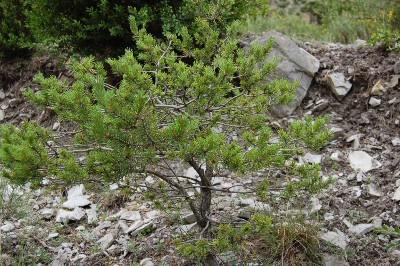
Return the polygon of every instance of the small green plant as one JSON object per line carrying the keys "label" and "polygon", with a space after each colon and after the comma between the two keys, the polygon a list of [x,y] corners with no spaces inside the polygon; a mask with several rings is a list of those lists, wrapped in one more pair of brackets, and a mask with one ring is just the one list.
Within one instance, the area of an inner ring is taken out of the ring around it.
{"label": "small green plant", "polygon": [[91,255],[96,254],[100,251],[100,248],[98,244],[96,242],[90,249],[90,253]]}
{"label": "small green plant", "polygon": [[205,260],[210,253],[210,245],[207,239],[199,239],[192,244],[193,243],[183,243],[178,239],[174,239],[174,243],[177,247],[177,252],[182,255],[186,257],[190,258],[199,262],[205,261]]}
{"label": "small green plant", "polygon": [[383,225],[382,227],[375,229],[375,232],[387,235],[393,238],[387,246],[388,249],[395,248],[400,246],[400,228],[398,227],[387,226]]}
{"label": "small green plant", "polygon": [[376,33],[374,33],[367,43],[372,46],[374,46],[381,42],[382,42],[388,51],[392,51],[396,52],[400,55],[400,34],[398,30],[388,28],[384,29],[385,28],[379,28]]}
{"label": "small green plant", "polygon": [[11,217],[19,219],[25,217],[28,211],[28,206],[26,197],[18,193],[17,190],[20,187],[12,186],[5,178],[0,178],[0,206],[1,220],[9,219]]}

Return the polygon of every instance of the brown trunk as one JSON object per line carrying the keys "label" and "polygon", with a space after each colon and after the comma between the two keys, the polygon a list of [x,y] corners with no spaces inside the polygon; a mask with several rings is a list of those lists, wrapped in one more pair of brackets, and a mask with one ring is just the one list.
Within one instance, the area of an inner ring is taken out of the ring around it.
{"label": "brown trunk", "polygon": [[204,174],[204,181],[202,178],[201,186],[199,204],[200,221],[198,221],[199,225],[203,228],[207,227],[208,218],[207,218],[209,214],[211,205],[211,199],[212,197],[210,188],[212,183],[211,183],[213,171],[208,166]]}
{"label": "brown trunk", "polygon": [[212,194],[211,187],[212,182],[211,182],[213,175],[213,169],[208,164],[205,171],[193,160],[187,161],[196,171],[198,173],[201,180],[200,196],[198,202],[196,212],[194,212],[198,225],[202,228],[207,227],[208,220],[208,216],[210,211]]}

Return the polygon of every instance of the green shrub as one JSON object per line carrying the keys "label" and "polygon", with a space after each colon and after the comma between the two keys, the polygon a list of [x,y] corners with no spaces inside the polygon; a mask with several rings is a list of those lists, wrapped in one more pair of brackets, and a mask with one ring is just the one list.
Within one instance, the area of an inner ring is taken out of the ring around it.
{"label": "green shrub", "polygon": [[37,41],[45,45],[57,44],[57,47],[71,48],[89,55],[98,52],[102,54],[114,55],[121,54],[126,47],[134,47],[129,22],[129,16],[134,16],[138,25],[143,26],[155,37],[162,37],[166,32],[181,33],[183,24],[190,29],[197,18],[208,20],[220,30],[235,20],[241,18],[243,14],[251,12],[262,5],[262,1],[228,0],[210,0],[206,1],[194,0],[175,0],[127,1],[123,0],[111,1],[107,0],[95,1],[91,0],[77,1],[61,0],[57,1],[51,0],[27,0],[31,8],[25,12],[27,16],[27,24]]}
{"label": "green shrub", "polygon": [[[159,197],[172,188],[188,203],[200,227],[206,227],[211,204],[212,179],[220,170],[227,169],[238,173],[267,168],[281,168],[308,143],[314,150],[325,146],[330,136],[324,127],[324,120],[295,122],[286,133],[282,130],[278,131],[279,142],[270,143],[274,132],[264,124],[268,122],[265,113],[275,103],[286,104],[291,100],[298,84],[280,80],[265,84],[265,79],[279,62],[276,58],[269,62],[265,62],[261,70],[257,67],[269,53],[274,43],[271,39],[263,46],[255,44],[245,53],[236,43],[237,22],[227,29],[227,38],[220,39],[220,32],[206,21],[198,19],[196,32],[192,36],[185,27],[180,37],[172,34],[166,36],[167,41],[163,42],[155,38],[144,29],[139,30],[136,21],[132,16],[131,27],[137,41],[136,46],[141,52],[136,57],[130,49],[118,59],[111,59],[107,61],[116,75],[121,76],[122,80],[117,88],[105,83],[107,73],[101,63],[95,62],[93,58],[84,58],[71,64],[76,82],[70,86],[54,77],[46,78],[40,74],[35,79],[43,87],[38,94],[29,89],[25,95],[38,105],[55,111],[61,120],[74,122],[78,127],[74,145],[64,146],[36,124],[26,123],[18,129],[10,125],[2,125],[0,132],[0,160],[4,167],[2,175],[17,183],[29,181],[39,183],[43,177],[49,176],[69,182],[99,179],[115,182],[131,174],[138,180],[147,175],[151,175],[161,180],[157,185]],[[200,178],[193,186],[185,187],[173,170],[165,172],[157,167],[162,163],[168,164],[177,160],[194,168]],[[246,134],[246,148],[230,137],[240,127],[239,137]],[[198,196],[191,198],[189,192]],[[195,188],[201,188],[199,194]],[[219,127],[226,127],[222,132]],[[306,170],[302,175],[308,176]],[[77,160],[77,156],[85,159]]]}
{"label": "green shrub", "polygon": [[20,0],[2,0],[0,3],[0,57],[7,56],[11,56],[17,53],[25,53],[28,49],[32,47],[33,40],[29,30],[25,27],[25,17],[23,12],[27,8],[26,1]]}

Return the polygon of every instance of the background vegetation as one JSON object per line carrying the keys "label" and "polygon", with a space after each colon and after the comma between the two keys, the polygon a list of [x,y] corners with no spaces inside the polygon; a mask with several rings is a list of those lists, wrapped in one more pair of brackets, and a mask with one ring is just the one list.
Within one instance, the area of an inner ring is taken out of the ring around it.
{"label": "background vegetation", "polygon": [[351,43],[358,39],[370,40],[371,45],[383,41],[388,49],[398,49],[399,43],[400,13],[400,1],[396,0],[385,0],[381,1],[367,0],[319,0],[301,1],[297,0],[278,1],[280,4],[274,4],[275,1],[269,1],[271,5],[270,11],[267,16],[261,15],[251,18],[249,17],[244,27],[244,31],[248,31],[260,33],[269,29],[273,29],[288,35],[305,40],[311,39],[332,42]]}

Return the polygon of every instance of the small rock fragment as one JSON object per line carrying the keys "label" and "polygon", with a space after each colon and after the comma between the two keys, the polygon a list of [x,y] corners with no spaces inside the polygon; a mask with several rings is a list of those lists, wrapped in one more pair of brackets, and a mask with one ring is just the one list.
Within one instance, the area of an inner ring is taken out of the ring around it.
{"label": "small rock fragment", "polygon": [[386,92],[386,88],[384,88],[384,87],[381,80],[380,80],[372,87],[371,91],[371,95],[376,96],[381,96]]}
{"label": "small rock fragment", "polygon": [[82,208],[78,207],[77,207],[70,213],[69,218],[69,220],[74,221],[78,221],[82,219],[82,217],[84,217],[86,213],[85,212]]}
{"label": "small rock fragment", "polygon": [[392,76],[390,81],[385,83],[385,86],[389,88],[394,88],[398,83],[398,81],[400,77],[400,75],[394,75]]}
{"label": "small rock fragment", "polygon": [[340,152],[335,152],[331,154],[330,157],[332,161],[334,161],[339,162],[340,160]]}
{"label": "small rock fragment", "polygon": [[141,216],[139,211],[127,211],[123,213],[122,213],[120,217],[120,219],[130,221],[134,221],[141,220]]}
{"label": "small rock fragment", "polygon": [[371,97],[369,101],[369,103],[372,107],[376,107],[380,105],[381,104],[381,100],[374,97]]}
{"label": "small rock fragment", "polygon": [[322,159],[322,155],[315,155],[310,153],[306,153],[303,158],[303,160],[307,163],[316,164],[320,164]]}
{"label": "small rock fragment", "polygon": [[336,127],[331,127],[331,132],[332,130],[333,135],[332,139],[338,139],[338,138],[343,136],[344,134],[344,132],[342,128]]}
{"label": "small rock fragment", "polygon": [[374,230],[374,224],[358,224],[349,229],[349,232],[355,234],[359,236],[362,236]]}
{"label": "small rock fragment", "polygon": [[50,239],[55,238],[59,236],[59,233],[52,233],[48,235],[48,239]]}
{"label": "small rock fragment", "polygon": [[70,215],[71,215],[72,211],[68,211],[61,209],[59,209],[56,214],[56,222],[63,223],[68,223]]}
{"label": "small rock fragment", "polygon": [[195,223],[187,225],[184,225],[177,227],[177,232],[178,232],[185,235],[197,224],[195,221]]}
{"label": "small rock fragment", "polygon": [[44,208],[43,210],[42,208],[41,215],[42,215],[44,219],[51,219],[51,218],[54,214],[54,210],[49,208]]}
{"label": "small rock fragment", "polygon": [[400,200],[400,187],[398,187],[394,194],[392,198],[393,200],[398,201]]}
{"label": "small rock fragment", "polygon": [[154,264],[151,259],[152,258],[146,258],[142,260],[141,260],[139,264],[141,266],[154,266]]}
{"label": "small rock fragment", "polygon": [[349,155],[348,160],[349,158],[351,168],[352,168],[357,171],[361,170],[365,173],[373,169],[375,169],[381,167],[382,165],[381,163],[373,158],[365,152],[363,151],[352,151]]}
{"label": "small rock fragment", "polygon": [[379,197],[383,196],[383,193],[377,190],[376,186],[373,184],[369,184],[368,187],[368,194],[374,196]]}
{"label": "small rock fragment", "polygon": [[328,83],[334,95],[340,100],[344,98],[352,88],[352,84],[348,81],[345,78],[344,74],[342,73],[333,73],[328,76]]}
{"label": "small rock fragment", "polygon": [[94,223],[98,221],[97,214],[97,209],[96,204],[92,204],[90,209],[86,211],[87,218],[88,222],[88,224],[90,224]]}
{"label": "small rock fragment", "polygon": [[135,230],[131,233],[132,236],[136,236],[140,233],[146,230],[151,229],[154,225],[152,221],[149,222],[144,224]]}
{"label": "small rock fragment", "polygon": [[114,237],[112,233],[109,233],[107,234],[97,241],[98,244],[100,244],[101,249],[104,250],[108,249],[114,241]]}
{"label": "small rock fragment", "polygon": [[188,224],[194,223],[196,220],[195,216],[192,212],[191,214],[184,215],[183,217],[183,221]]}
{"label": "small rock fragment", "polygon": [[89,200],[89,196],[83,195],[79,196],[73,197],[68,197],[68,200],[62,204],[62,207],[69,209],[74,209],[77,207],[83,207],[91,204],[91,202]]}
{"label": "small rock fragment", "polygon": [[55,122],[53,125],[52,129],[53,131],[57,131],[60,127],[60,123],[59,122]]}
{"label": "small rock fragment", "polygon": [[8,232],[12,231],[15,227],[14,224],[10,223],[7,223],[1,227],[0,230],[0,231],[4,232]]}
{"label": "small rock fragment", "polygon": [[322,234],[321,234],[320,238],[323,240],[328,242],[334,245],[339,247],[344,250],[346,249],[347,245],[346,239],[342,236],[335,232],[329,231],[329,232]]}
{"label": "small rock fragment", "polygon": [[391,141],[393,146],[400,146],[400,138],[395,138]]}
{"label": "small rock fragment", "polygon": [[125,234],[128,234],[137,229],[143,225],[143,221],[139,220],[135,222],[131,225],[131,226],[124,231]]}

